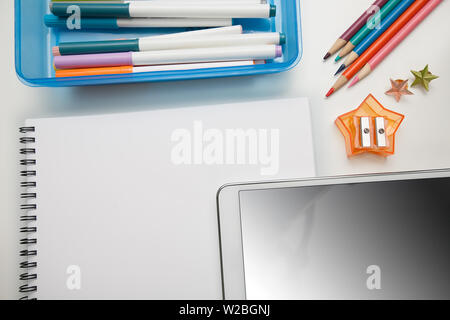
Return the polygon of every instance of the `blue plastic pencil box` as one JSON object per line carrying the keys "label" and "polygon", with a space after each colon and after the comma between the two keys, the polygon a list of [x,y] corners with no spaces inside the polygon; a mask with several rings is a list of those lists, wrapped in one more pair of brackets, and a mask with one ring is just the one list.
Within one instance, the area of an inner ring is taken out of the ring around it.
{"label": "blue plastic pencil box", "polygon": [[301,42],[300,0],[271,0],[271,3],[277,6],[277,12],[276,17],[269,19],[235,19],[232,24],[241,24],[246,32],[283,32],[286,36],[286,43],[283,47],[283,56],[259,65],[193,70],[152,72],[127,74],[56,78],[53,63],[52,48],[61,42],[105,40],[123,38],[133,38],[160,34],[193,30],[185,28],[163,29],[159,28],[151,29],[134,29],[73,31],[55,28],[48,28],[44,23],[44,16],[49,13],[49,0],[15,0],[15,64],[16,72],[20,80],[27,85],[32,86],[60,87],[145,82],[195,79],[253,75],[282,72],[291,69],[300,61],[302,49]]}

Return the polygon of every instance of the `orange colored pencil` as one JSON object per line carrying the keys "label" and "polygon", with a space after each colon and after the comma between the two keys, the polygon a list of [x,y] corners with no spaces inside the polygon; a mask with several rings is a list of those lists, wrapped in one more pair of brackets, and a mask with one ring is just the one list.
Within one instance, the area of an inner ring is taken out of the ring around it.
{"label": "orange colored pencil", "polygon": [[416,0],[397,20],[394,24],[393,24],[360,56],[345,71],[338,79],[331,89],[327,93],[326,97],[328,97],[336,91],[343,87],[350,79],[354,77],[359,70],[363,68],[365,64],[383,48],[385,44],[397,34],[406,23],[414,17],[417,12],[430,0]]}

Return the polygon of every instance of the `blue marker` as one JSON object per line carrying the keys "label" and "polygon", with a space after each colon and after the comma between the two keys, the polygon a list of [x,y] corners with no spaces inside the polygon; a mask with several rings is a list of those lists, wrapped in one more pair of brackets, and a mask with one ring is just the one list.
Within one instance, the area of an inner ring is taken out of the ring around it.
{"label": "blue marker", "polygon": [[365,38],[362,40],[348,56],[345,62],[340,67],[336,73],[335,76],[342,71],[350,65],[374,43],[404,12],[413,4],[415,0],[404,0],[394,8],[386,18],[382,20],[380,24]]}

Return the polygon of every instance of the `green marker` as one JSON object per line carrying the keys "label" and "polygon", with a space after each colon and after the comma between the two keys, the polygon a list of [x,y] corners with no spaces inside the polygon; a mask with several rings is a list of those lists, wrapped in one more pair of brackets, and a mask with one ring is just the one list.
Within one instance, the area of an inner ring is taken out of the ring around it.
{"label": "green marker", "polygon": [[354,48],[376,28],[380,23],[402,0],[391,0],[382,7],[379,12],[374,14],[370,20],[355,34],[341,51],[335,60],[337,62],[343,57],[352,52]]}

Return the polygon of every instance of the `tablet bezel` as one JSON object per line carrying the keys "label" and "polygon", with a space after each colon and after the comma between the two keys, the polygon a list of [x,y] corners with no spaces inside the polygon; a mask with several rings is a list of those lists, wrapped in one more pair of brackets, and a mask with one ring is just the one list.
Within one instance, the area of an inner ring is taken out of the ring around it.
{"label": "tablet bezel", "polygon": [[241,222],[241,216],[239,202],[239,193],[243,191],[302,187],[309,186],[317,186],[360,183],[390,181],[427,179],[436,178],[445,178],[450,177],[450,169],[441,169],[437,170],[415,171],[391,173],[355,175],[315,178],[297,180],[275,181],[263,183],[259,182],[236,184],[228,184],[221,187],[217,193],[217,207],[219,227],[219,237],[220,247],[222,284],[223,296],[224,300],[242,300],[246,299],[244,263]]}

